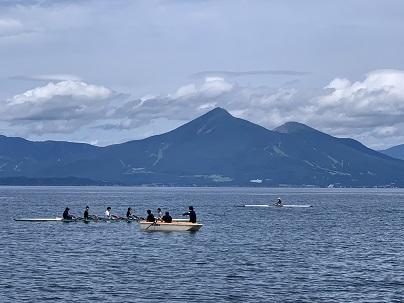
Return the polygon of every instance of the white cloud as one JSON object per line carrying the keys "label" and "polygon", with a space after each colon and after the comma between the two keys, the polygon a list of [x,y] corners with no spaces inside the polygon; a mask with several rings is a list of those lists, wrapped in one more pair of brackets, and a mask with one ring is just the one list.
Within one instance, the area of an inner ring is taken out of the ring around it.
{"label": "white cloud", "polygon": [[9,105],[14,105],[28,103],[43,103],[53,98],[58,97],[69,97],[75,99],[104,99],[109,97],[112,95],[112,91],[105,87],[88,84],[84,82],[76,81],[72,81],[63,81],[55,83],[52,82],[42,87],[38,87],[27,91],[21,94],[16,95],[7,101]]}
{"label": "white cloud", "polygon": [[177,91],[171,98],[189,98],[193,96],[200,96],[202,95],[208,98],[216,97],[220,95],[228,92],[232,90],[233,84],[230,83],[219,77],[207,77],[203,83],[198,85],[199,84],[190,84],[180,87]]}
{"label": "white cloud", "polygon": [[68,133],[86,125],[91,125],[96,122],[103,119],[108,119],[108,112],[112,110],[116,101],[128,97],[122,94],[119,94],[105,87],[86,83],[79,81],[62,81],[60,82],[51,82],[46,85],[32,89],[16,95],[2,102],[0,109],[1,120],[14,127],[19,128],[18,133],[22,132],[39,134],[54,133]]}

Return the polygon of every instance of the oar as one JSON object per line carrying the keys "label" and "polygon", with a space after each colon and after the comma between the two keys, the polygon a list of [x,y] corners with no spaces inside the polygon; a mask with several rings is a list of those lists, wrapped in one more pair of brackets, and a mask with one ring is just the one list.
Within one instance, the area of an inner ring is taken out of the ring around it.
{"label": "oar", "polygon": [[152,225],[156,225],[156,222],[155,221],[151,223],[145,230],[149,229]]}

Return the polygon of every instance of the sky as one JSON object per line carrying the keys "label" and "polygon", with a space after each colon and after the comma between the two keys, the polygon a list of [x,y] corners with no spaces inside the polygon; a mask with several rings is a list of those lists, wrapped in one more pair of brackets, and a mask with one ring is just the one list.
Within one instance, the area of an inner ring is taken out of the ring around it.
{"label": "sky", "polygon": [[381,149],[404,143],[404,1],[398,0],[214,0],[70,0],[0,0],[0,135],[23,137],[32,140],[64,140],[89,143],[102,146],[150,136],[168,131],[219,106],[236,116],[272,129],[288,121],[297,121],[338,137],[351,137],[372,148]]}

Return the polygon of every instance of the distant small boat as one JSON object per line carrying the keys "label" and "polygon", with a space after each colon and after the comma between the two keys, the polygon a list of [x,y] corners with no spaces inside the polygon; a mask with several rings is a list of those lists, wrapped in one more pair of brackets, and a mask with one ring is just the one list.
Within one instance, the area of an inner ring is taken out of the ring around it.
{"label": "distant small boat", "polygon": [[140,229],[146,231],[196,231],[200,229],[200,228],[204,225],[200,223],[182,222],[174,221],[171,223],[160,222],[160,221],[155,222],[139,221]]}
{"label": "distant small boat", "polygon": [[253,205],[244,205],[244,207],[283,207],[300,208],[305,208],[312,207],[312,205],[301,204],[299,205],[287,204],[275,205],[277,204],[269,205],[265,205],[259,204],[261,205],[257,205],[251,204]]}

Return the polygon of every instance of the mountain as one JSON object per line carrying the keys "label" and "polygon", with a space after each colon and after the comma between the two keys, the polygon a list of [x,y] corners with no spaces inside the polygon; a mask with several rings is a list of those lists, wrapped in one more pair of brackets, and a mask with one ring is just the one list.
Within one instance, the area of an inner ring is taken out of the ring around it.
{"label": "mountain", "polygon": [[51,172],[67,164],[86,159],[91,159],[100,148],[88,144],[64,142],[53,141],[35,142],[16,137],[12,137],[0,136],[0,177],[16,176],[35,177],[41,176],[46,177]]}
{"label": "mountain", "polygon": [[378,151],[380,152],[394,158],[404,160],[404,144],[399,145],[395,146],[394,146],[390,148],[383,150]]}
{"label": "mountain", "polygon": [[217,108],[169,132],[141,140],[136,140],[105,147],[98,147],[85,144],[49,141],[45,142],[33,142],[18,138],[0,137],[0,177],[56,178],[60,179],[69,177],[100,182],[131,185],[210,186],[325,186],[332,184],[339,186],[404,186],[404,161],[395,159],[370,149],[355,140],[344,138],[336,138],[299,123],[289,122],[273,130],[269,130],[245,120],[234,117],[222,108]]}

